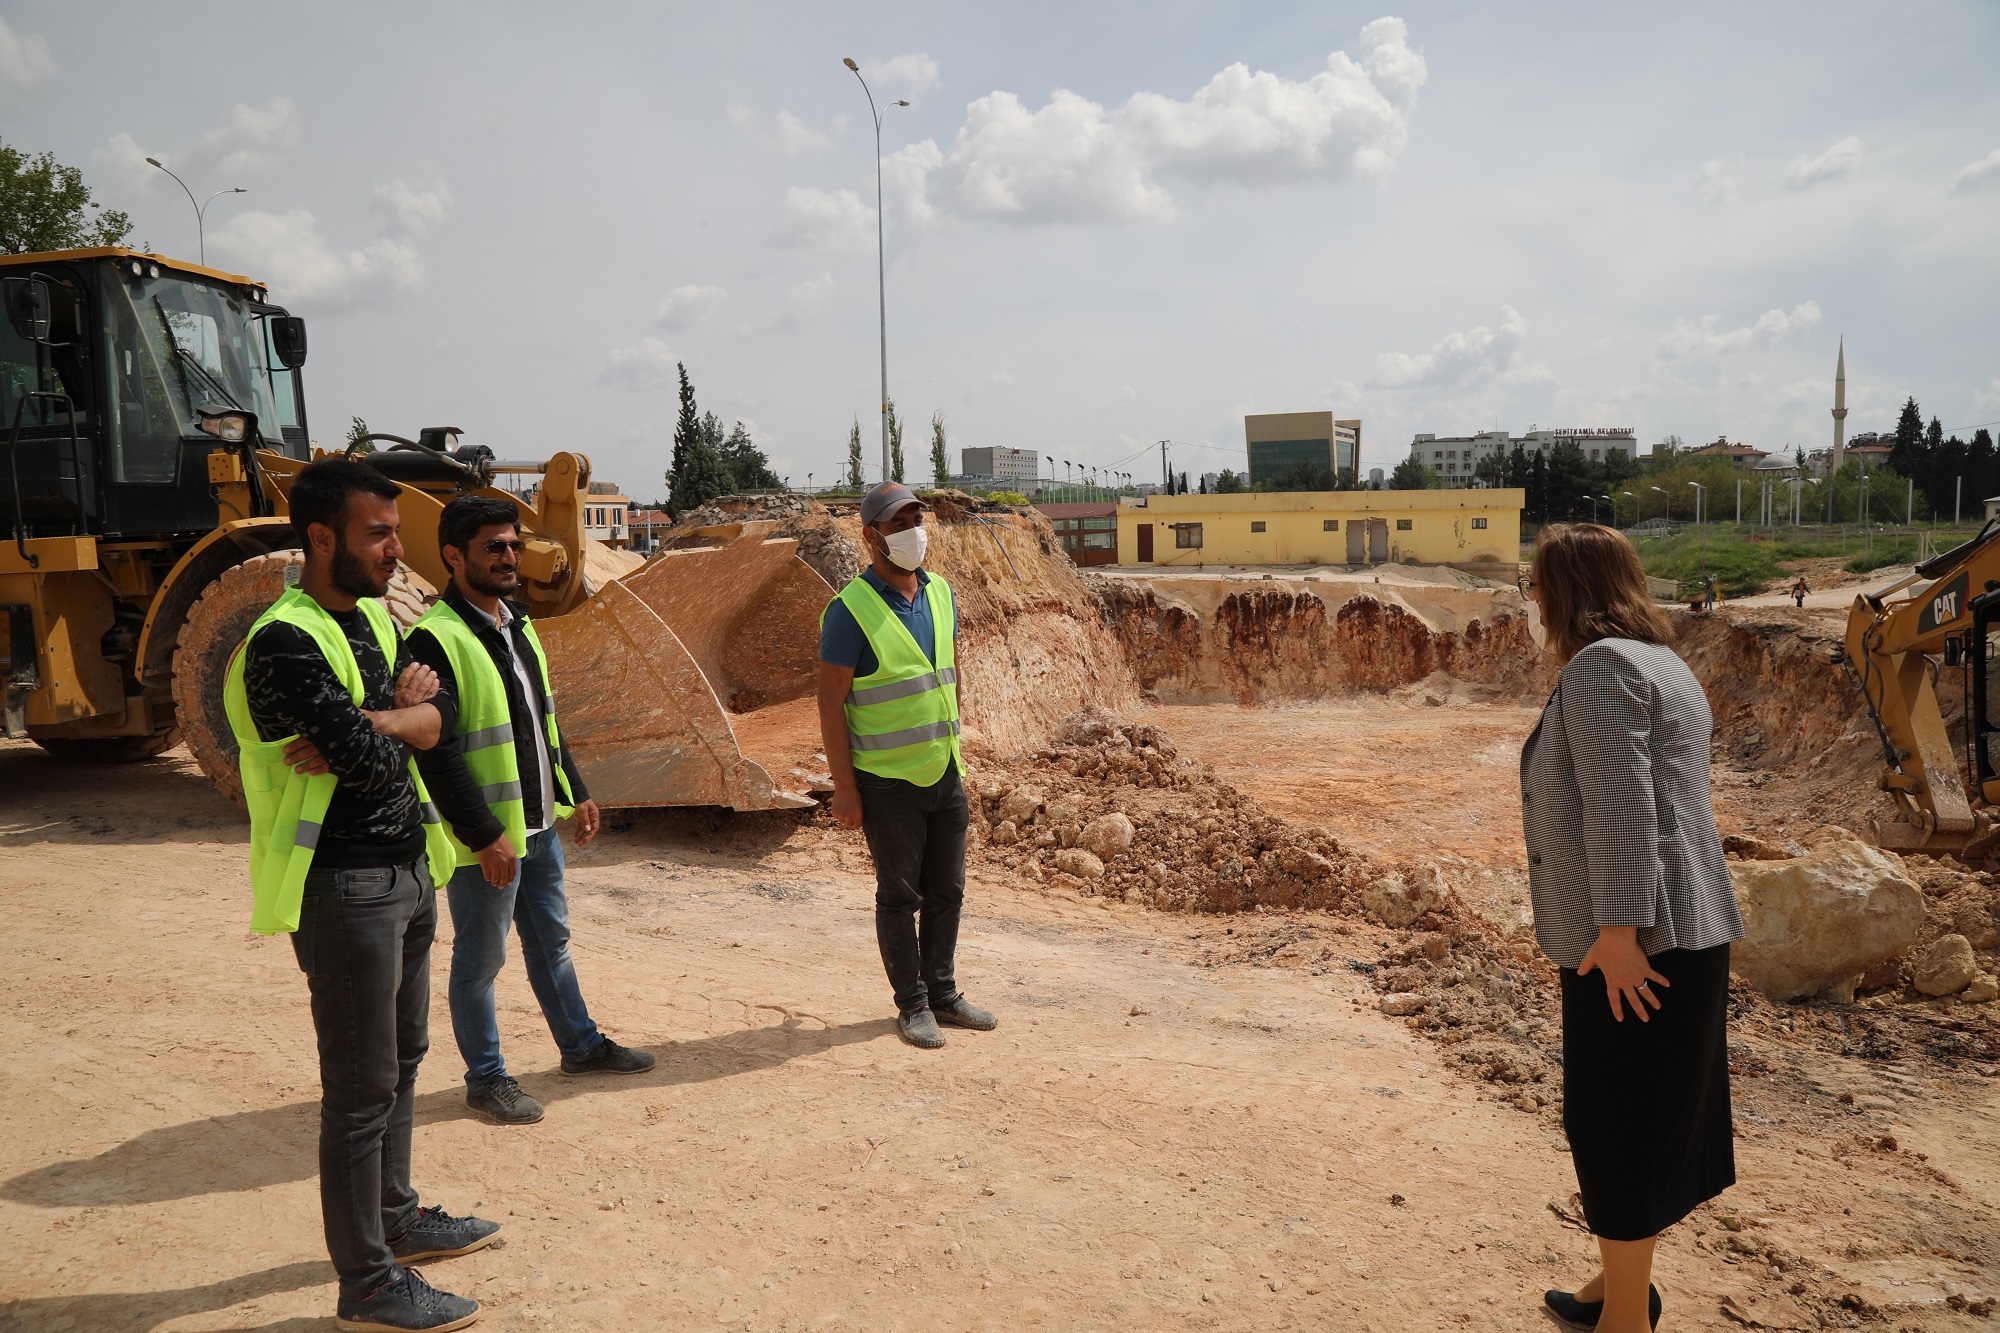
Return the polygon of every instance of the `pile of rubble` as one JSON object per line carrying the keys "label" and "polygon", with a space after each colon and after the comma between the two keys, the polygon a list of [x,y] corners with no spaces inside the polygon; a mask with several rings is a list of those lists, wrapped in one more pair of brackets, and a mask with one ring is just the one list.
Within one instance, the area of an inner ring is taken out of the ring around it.
{"label": "pile of rubble", "polygon": [[1157,727],[1120,722],[1096,710],[1065,723],[1052,747],[1008,761],[1004,776],[982,776],[975,784],[973,847],[988,864],[1089,896],[1101,896],[1173,911],[1236,912],[1260,908],[1353,910],[1364,887],[1381,875],[1369,861],[1345,850],[1325,829],[1294,829],[1178,752]]}

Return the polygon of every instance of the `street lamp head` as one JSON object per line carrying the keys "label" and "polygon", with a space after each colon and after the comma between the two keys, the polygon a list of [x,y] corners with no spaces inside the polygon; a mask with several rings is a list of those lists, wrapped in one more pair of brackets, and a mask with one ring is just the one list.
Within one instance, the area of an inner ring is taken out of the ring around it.
{"label": "street lamp head", "polygon": [[843,65],[850,70],[858,73],[858,64],[851,58],[843,58]]}
{"label": "street lamp head", "polygon": [[247,189],[243,187],[235,187],[229,192],[234,193],[246,193]]}
{"label": "street lamp head", "polygon": [[163,164],[156,158],[150,156],[144,159],[149,164],[159,168],[164,169]]}
{"label": "street lamp head", "polygon": [[901,107],[908,107],[912,104],[907,100],[898,100],[892,104]]}

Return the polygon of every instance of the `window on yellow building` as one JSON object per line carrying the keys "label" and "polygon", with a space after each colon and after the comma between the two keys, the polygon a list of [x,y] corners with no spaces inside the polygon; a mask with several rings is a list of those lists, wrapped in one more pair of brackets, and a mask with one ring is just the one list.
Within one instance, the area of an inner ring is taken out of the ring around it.
{"label": "window on yellow building", "polygon": [[1339,532],[1339,520],[1333,519],[1327,519],[1322,521],[1322,530],[1325,532]]}
{"label": "window on yellow building", "polygon": [[1471,524],[1472,528],[1476,530],[1483,530],[1487,528],[1488,524],[1488,520],[1483,517],[1473,517]]}
{"label": "window on yellow building", "polygon": [[1395,528],[1399,531],[1409,531],[1413,530],[1413,520],[1409,519],[1397,519]]}
{"label": "window on yellow building", "polygon": [[1180,549],[1200,549],[1203,545],[1203,525],[1199,523],[1181,523],[1173,525],[1176,535],[1176,547]]}
{"label": "window on yellow building", "polygon": [[1251,521],[1251,532],[1254,534],[1265,533],[1267,529],[1266,521]]}

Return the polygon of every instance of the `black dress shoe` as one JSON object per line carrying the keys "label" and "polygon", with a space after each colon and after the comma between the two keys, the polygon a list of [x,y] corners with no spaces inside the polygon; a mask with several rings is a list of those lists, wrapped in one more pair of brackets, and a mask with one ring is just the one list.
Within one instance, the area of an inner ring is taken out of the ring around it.
{"label": "black dress shoe", "polygon": [[[1602,1314],[1603,1302],[1581,1302],[1571,1293],[1551,1289],[1544,1294],[1545,1305],[1562,1321],[1576,1328],[1591,1330],[1595,1328]],[[1649,1284],[1649,1320],[1652,1327],[1657,1328],[1662,1314],[1663,1304],[1658,1288]]]}

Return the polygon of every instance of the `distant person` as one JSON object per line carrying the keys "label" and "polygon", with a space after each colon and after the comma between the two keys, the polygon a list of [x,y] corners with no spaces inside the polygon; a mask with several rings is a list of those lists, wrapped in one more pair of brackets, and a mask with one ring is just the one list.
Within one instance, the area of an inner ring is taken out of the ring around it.
{"label": "distant person", "polygon": [[962,782],[956,604],[946,581],[923,568],[927,545],[923,503],[901,484],[883,483],[864,495],[859,508],[870,563],[823,612],[818,694],[822,738],[833,781],[832,813],[842,825],[863,830],[877,872],[875,927],[879,949],[898,1010],[897,1032],[905,1042],[928,1050],[946,1045],[941,1025],[984,1031],[996,1028],[999,1020],[966,999],[955,980],[955,953],[964,893],[969,804]]}
{"label": "distant person", "polygon": [[1577,1292],[1549,1291],[1544,1300],[1558,1317],[1608,1333],[1645,1333],[1661,1308],[1650,1278],[1656,1235],[1735,1182],[1726,1039],[1729,944],[1744,933],[1712,811],[1710,779],[1711,712],[1699,681],[1669,646],[1673,629],[1652,604],[1638,555],[1623,536],[1594,524],[1544,530],[1533,556],[1531,594],[1539,603],[1547,648],[1562,665],[1558,683],[1522,753],[1523,820],[1536,934],[1542,950],[1561,968],[1565,1120],[1586,1222],[1600,1245],[1602,1271]]}
{"label": "distant person", "polygon": [[1805,598],[1810,591],[1805,578],[1802,574],[1797,578],[1790,591],[1797,608],[1802,609]]}
{"label": "distant person", "polygon": [[430,669],[409,661],[382,598],[402,554],[396,484],[365,463],[330,458],[302,468],[288,493],[290,517],[304,548],[303,576],[254,623],[227,673],[225,699],[251,822],[252,931],[289,934],[311,996],[322,1089],[319,1141],[320,1194],[327,1247],[339,1279],[337,1319],[342,1328],[433,1331],[463,1328],[478,1316],[479,1303],[435,1289],[406,1263],[478,1250],[496,1239],[500,1224],[420,1205],[410,1177],[416,1077],[428,1044],[429,963],[436,922],[435,888],[451,873],[452,852],[411,756],[450,736],[455,718]]}
{"label": "distant person", "polygon": [[1718,599],[1718,585],[1715,576],[1711,573],[1705,575],[1703,579],[1703,590],[1704,612],[1712,613]]}
{"label": "distant person", "polygon": [[447,891],[454,929],[448,997],[456,1042],[466,1066],[467,1106],[502,1124],[526,1124],[542,1120],[545,1108],[506,1071],[493,996],[511,924],[519,935],[528,981],[558,1049],[564,1074],[639,1074],[655,1067],[654,1054],[622,1046],[598,1030],[585,1005],[572,959],[559,820],[574,817],[580,847],[595,838],[601,817],[560,734],[544,653],[524,604],[507,599],[520,591],[518,507],[507,499],[473,495],[454,498],[440,514],[437,540],[452,582],[409,634],[410,652],[437,675],[440,695],[454,701],[458,720],[455,737],[420,756],[418,763],[450,830],[455,866]]}

